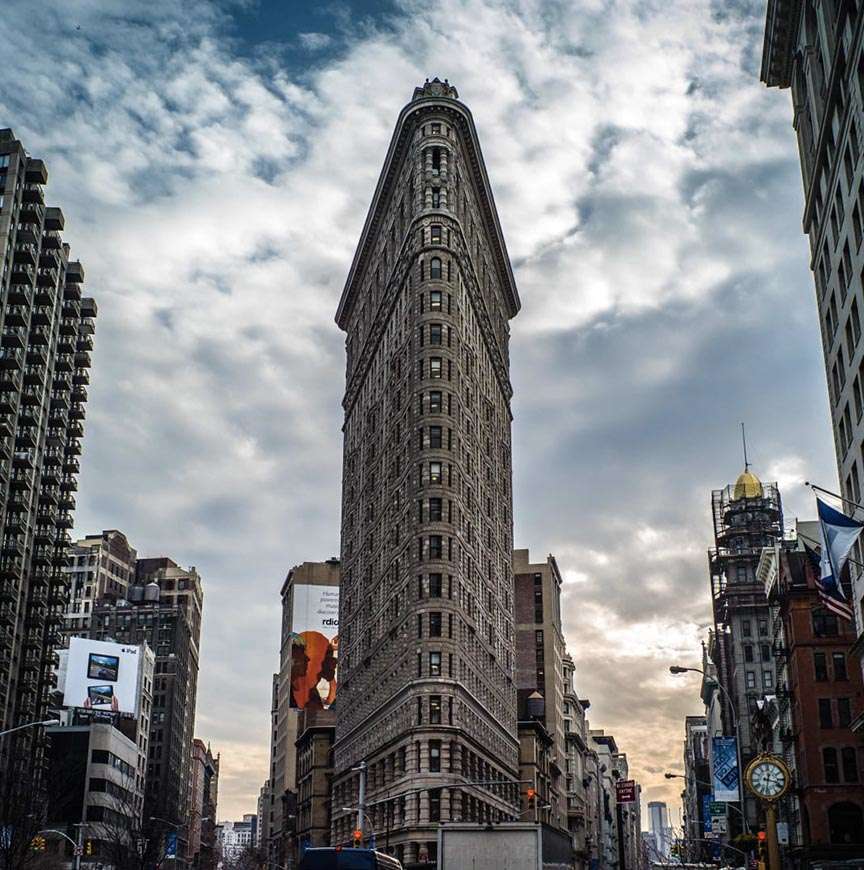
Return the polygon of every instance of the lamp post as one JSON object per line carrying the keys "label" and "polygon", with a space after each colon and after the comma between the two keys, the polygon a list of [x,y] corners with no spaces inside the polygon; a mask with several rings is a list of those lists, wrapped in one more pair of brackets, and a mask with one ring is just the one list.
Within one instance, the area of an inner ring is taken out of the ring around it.
{"label": "lamp post", "polygon": [[738,714],[731,696],[720,681],[706,674],[704,670],[699,668],[685,667],[673,665],[668,670],[673,676],[689,672],[698,673],[711,680],[724,695],[728,703],[732,715],[736,746],[737,774],[738,802],[745,832],[749,834],[749,826],[745,810],[743,788],[743,771],[741,755],[741,746]]}
{"label": "lamp post", "polygon": [[179,829],[184,825],[181,823],[176,823],[160,817],[150,816],[149,820],[161,823],[173,828],[175,835],[173,852],[172,856],[175,870],[176,870],[178,858],[177,854],[179,845]]}
{"label": "lamp post", "polygon": [[0,737],[3,737],[11,733],[21,730],[33,727],[48,727],[61,724],[59,719],[47,719],[23,724],[7,730],[0,732]]}

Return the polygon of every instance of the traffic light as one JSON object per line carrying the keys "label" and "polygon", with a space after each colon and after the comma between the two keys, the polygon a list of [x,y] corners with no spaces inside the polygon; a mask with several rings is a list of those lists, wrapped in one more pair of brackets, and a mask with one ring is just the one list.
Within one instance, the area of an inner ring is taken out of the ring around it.
{"label": "traffic light", "polygon": [[92,856],[94,851],[94,847],[92,839],[86,839],[84,845],[84,854],[88,856]]}
{"label": "traffic light", "polygon": [[536,799],[536,789],[530,786],[526,791],[526,795],[529,806],[533,807],[535,803]]}
{"label": "traffic light", "polygon": [[352,834],[353,841],[355,847],[362,847],[363,834],[361,829],[355,829]]}
{"label": "traffic light", "polygon": [[30,845],[30,848],[34,851],[44,852],[46,849],[46,838],[40,835],[37,835],[32,838]]}

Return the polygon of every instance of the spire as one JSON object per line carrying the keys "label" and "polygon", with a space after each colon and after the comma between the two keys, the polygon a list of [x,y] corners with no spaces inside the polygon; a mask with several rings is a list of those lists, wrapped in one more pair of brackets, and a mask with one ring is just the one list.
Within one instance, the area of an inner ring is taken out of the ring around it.
{"label": "spire", "polygon": [[741,422],[741,428],[743,449],[745,472],[749,470],[749,465],[747,450],[746,437],[745,426],[743,422]]}

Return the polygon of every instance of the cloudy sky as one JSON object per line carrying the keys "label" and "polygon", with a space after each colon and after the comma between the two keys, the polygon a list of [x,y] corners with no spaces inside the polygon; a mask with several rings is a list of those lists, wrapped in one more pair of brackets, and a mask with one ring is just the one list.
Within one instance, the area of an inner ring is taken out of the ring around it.
{"label": "cloudy sky", "polygon": [[578,662],[578,692],[591,699],[590,724],[615,733],[649,799],[679,800],[661,773],[681,767],[684,714],[700,712],[697,682],[668,676],[669,663],[697,664],[710,613],[705,552],[711,544],[710,490],[733,481],[742,468],[739,421],[746,421],[754,470],[781,485],[788,519],[813,514],[803,480],[835,483],[827,400],[805,237],[801,233],[802,194],[787,92],[767,91],[758,80],[765,0],[369,0],[362,2],[250,0],[6,0],[0,22],[0,56],[6,59],[0,118],[49,169],[49,198],[66,212],[66,233],[100,307],[77,520],[79,534],[122,528],[142,555],[166,554],[201,571],[207,593],[196,732],[223,755],[219,818],[252,811],[267,770],[270,674],[277,665],[279,586],[291,564],[338,554],[343,339],[332,318],[399,109],[427,76],[449,77],[474,113],[524,306],[513,325],[515,543],[540,558],[554,552],[566,576],[564,609],[568,647]]}

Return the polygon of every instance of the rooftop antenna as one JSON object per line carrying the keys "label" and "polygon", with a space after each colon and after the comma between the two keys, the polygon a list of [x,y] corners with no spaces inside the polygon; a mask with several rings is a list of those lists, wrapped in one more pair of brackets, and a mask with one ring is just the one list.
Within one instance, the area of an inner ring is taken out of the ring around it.
{"label": "rooftop antenna", "polygon": [[745,472],[749,470],[750,463],[749,463],[747,451],[746,437],[745,426],[743,422],[740,423],[741,427],[743,450],[745,466]]}

